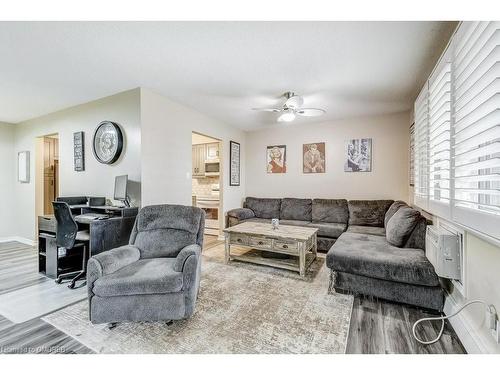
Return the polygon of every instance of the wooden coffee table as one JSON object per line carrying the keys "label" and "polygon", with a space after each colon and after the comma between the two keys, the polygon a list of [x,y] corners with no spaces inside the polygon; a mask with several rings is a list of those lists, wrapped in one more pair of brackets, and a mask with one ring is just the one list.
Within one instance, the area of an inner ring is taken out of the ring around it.
{"label": "wooden coffee table", "polygon": [[[317,253],[317,228],[283,225],[279,225],[278,229],[273,229],[272,225],[265,223],[246,222],[225,229],[225,261],[235,260],[282,268],[298,272],[301,276],[305,276],[305,272],[312,262],[316,259]],[[239,248],[248,249],[255,249],[275,253],[291,255],[288,259],[276,259],[259,256],[250,250],[237,255],[231,252],[231,247],[235,245]]]}

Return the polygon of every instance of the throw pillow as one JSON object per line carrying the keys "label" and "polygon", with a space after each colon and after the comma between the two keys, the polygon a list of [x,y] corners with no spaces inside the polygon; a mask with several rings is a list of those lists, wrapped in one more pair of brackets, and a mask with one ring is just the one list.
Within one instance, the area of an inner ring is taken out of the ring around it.
{"label": "throw pillow", "polygon": [[408,239],[416,225],[420,217],[420,213],[417,211],[409,207],[401,207],[389,220],[386,227],[386,238],[389,243],[393,246],[402,247]]}
{"label": "throw pillow", "polygon": [[387,227],[387,224],[391,217],[402,207],[410,207],[403,201],[398,201],[400,200],[396,201],[390,206],[385,215],[384,222],[384,227]]}

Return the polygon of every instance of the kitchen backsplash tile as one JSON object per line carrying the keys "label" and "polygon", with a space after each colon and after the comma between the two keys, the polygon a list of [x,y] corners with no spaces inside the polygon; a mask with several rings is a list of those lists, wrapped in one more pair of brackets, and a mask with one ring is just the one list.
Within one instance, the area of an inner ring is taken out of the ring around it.
{"label": "kitchen backsplash tile", "polygon": [[193,178],[192,181],[192,191],[193,195],[195,195],[208,196],[213,195],[212,189],[212,185],[220,182],[218,178]]}

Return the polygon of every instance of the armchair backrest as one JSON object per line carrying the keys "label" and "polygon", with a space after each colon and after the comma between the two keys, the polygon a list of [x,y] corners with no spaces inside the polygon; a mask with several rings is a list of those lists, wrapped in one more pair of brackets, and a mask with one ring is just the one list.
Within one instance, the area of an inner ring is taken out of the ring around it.
{"label": "armchair backrest", "polygon": [[141,258],[174,257],[178,254],[181,249],[190,244],[197,244],[203,247],[203,239],[205,220],[205,214],[203,210],[195,207],[178,205],[151,205],[141,209],[136,219],[129,243],[138,247],[141,253]]}

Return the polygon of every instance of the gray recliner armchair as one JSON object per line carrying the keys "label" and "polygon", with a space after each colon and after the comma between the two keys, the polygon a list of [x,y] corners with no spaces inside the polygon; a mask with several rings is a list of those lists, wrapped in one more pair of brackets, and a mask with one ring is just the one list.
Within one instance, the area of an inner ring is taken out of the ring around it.
{"label": "gray recliner armchair", "polygon": [[201,270],[201,253],[203,242],[205,215],[203,210],[194,207],[175,205],[155,205],[142,208],[137,216],[128,245],[103,252],[90,258],[87,269],[87,279],[90,321],[94,323],[113,323],[127,321],[167,321],[188,318],[193,314],[200,282]]}

